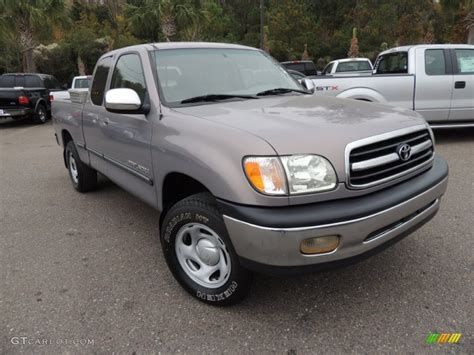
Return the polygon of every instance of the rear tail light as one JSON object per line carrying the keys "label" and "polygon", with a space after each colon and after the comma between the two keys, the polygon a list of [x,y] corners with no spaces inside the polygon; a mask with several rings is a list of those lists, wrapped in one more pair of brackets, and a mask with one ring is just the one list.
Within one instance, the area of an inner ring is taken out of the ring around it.
{"label": "rear tail light", "polygon": [[29,100],[28,97],[22,95],[18,97],[18,101],[20,105],[25,105],[29,104]]}
{"label": "rear tail light", "polygon": [[49,96],[49,100],[51,103],[54,99],[54,97],[51,93]]}

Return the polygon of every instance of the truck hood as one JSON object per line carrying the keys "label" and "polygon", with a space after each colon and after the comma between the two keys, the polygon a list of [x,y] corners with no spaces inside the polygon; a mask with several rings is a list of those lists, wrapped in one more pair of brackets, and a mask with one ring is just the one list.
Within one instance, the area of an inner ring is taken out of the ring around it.
{"label": "truck hood", "polygon": [[351,142],[368,137],[425,123],[417,113],[406,109],[360,101],[310,95],[288,95],[261,99],[208,104],[173,109],[183,114],[190,115],[224,124],[253,134],[267,141],[279,155],[284,155],[310,153],[322,155],[329,159],[336,168],[339,176],[344,175],[344,154],[346,145]]}

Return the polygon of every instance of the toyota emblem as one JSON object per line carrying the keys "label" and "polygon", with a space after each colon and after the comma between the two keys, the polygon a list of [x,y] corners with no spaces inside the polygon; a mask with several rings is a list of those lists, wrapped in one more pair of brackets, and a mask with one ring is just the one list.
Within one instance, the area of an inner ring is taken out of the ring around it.
{"label": "toyota emblem", "polygon": [[402,161],[406,161],[410,159],[411,155],[411,146],[405,143],[406,144],[400,144],[397,148],[397,153],[399,157]]}

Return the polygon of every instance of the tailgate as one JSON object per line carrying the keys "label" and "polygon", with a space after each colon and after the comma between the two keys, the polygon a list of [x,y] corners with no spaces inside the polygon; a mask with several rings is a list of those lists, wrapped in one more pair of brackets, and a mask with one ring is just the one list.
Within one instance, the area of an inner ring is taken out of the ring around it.
{"label": "tailgate", "polygon": [[15,89],[11,88],[13,89],[0,89],[0,109],[12,109],[25,108],[25,107],[20,105],[18,101],[18,97],[22,95],[24,95],[24,91],[21,89]]}

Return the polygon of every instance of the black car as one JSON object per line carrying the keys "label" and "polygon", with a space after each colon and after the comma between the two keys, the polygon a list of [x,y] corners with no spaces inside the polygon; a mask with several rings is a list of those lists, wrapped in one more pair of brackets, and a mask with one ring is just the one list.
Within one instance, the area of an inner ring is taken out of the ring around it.
{"label": "black car", "polygon": [[45,74],[29,73],[8,73],[0,76],[0,119],[4,119],[8,118],[17,119],[27,118],[36,123],[44,123],[50,117],[51,111],[51,99],[50,95],[51,91],[64,90],[53,76]]}
{"label": "black car", "polygon": [[303,61],[291,61],[281,62],[280,64],[284,66],[287,69],[294,70],[299,72],[305,75],[310,77],[320,75],[318,72],[314,62],[310,61],[305,61],[301,60]]}

